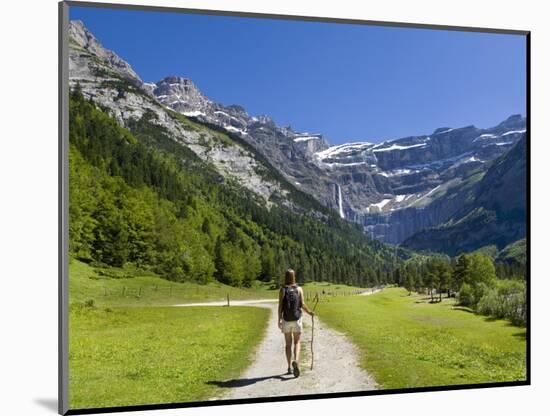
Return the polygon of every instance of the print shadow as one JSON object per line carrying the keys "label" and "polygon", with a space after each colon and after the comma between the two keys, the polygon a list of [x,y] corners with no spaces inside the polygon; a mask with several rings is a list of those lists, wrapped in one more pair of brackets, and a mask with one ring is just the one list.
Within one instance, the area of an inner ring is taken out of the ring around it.
{"label": "print shadow", "polygon": [[53,413],[57,413],[58,409],[58,402],[57,398],[34,398],[34,402],[39,405]]}
{"label": "print shadow", "polygon": [[250,378],[235,379],[224,381],[208,381],[207,384],[212,385],[219,387],[228,388],[243,387],[257,383],[263,381],[271,379],[278,379],[281,381],[285,381],[289,380],[294,379],[294,376],[284,374],[286,375],[275,375],[262,377]]}

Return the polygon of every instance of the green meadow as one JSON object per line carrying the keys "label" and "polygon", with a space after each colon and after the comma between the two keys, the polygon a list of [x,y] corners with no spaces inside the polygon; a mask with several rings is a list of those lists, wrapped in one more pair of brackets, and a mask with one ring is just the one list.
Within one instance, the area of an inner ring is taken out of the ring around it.
{"label": "green meadow", "polygon": [[161,307],[92,308],[79,305],[72,307],[70,312],[69,379],[70,406],[75,409],[167,403],[206,400],[217,392],[215,382],[237,377],[249,364],[254,348],[262,338],[269,313],[268,309],[245,307],[187,307],[183,308]]}
{"label": "green meadow", "polygon": [[[201,301],[231,299],[254,299],[277,298],[278,291],[275,284],[258,282],[251,288],[237,288],[217,283],[202,284],[170,282],[149,272],[126,268],[100,268],[72,260],[70,266],[69,376],[70,407],[76,409],[207,400],[219,394],[216,382],[239,377],[252,362],[254,350],[262,339],[269,316],[269,309],[246,307],[174,307],[168,306]],[[327,325],[347,335],[360,351],[361,365],[370,372],[382,388],[389,389],[524,380],[526,376],[526,330],[506,322],[474,314],[469,309],[455,306],[455,299],[445,299],[440,303],[430,303],[426,296],[410,294],[402,288],[390,288],[369,296],[348,296],[364,289],[344,285],[312,282],[303,285],[307,301],[312,306],[315,293],[322,297],[316,311]]]}
{"label": "green meadow", "polygon": [[475,314],[464,308],[456,307],[454,299],[445,299],[440,303],[429,303],[429,299],[422,295],[409,295],[405,289],[391,288],[370,296],[359,296],[333,299],[329,302],[320,304],[317,311],[321,319],[330,326],[348,335],[360,350],[362,366],[372,374],[382,388],[388,389],[526,380],[526,329],[513,326],[507,321],[495,320]]}
{"label": "green meadow", "polygon": [[247,289],[239,289],[217,283],[208,285],[170,282],[151,273],[132,269],[93,267],[72,259],[69,271],[70,300],[69,327],[69,384],[70,406],[75,409],[206,400],[216,392],[216,385],[208,383],[236,377],[249,365],[252,352],[263,336],[269,313],[267,309],[244,307],[168,307],[164,305],[223,299],[229,294],[231,299],[241,299],[276,296],[265,285]]}
{"label": "green meadow", "polygon": [[218,282],[212,282],[208,284],[199,284],[191,282],[172,282],[158,276],[152,272],[127,268],[108,268],[94,267],[74,259],[70,261],[69,271],[70,277],[69,282],[70,302],[84,302],[93,300],[95,305],[112,306],[120,306],[124,305],[141,306],[149,305],[153,306],[189,303],[204,301],[216,301],[225,300],[227,295],[234,300],[241,299],[276,298],[278,291],[270,288],[271,284],[257,281],[253,287],[243,289],[222,284]]}

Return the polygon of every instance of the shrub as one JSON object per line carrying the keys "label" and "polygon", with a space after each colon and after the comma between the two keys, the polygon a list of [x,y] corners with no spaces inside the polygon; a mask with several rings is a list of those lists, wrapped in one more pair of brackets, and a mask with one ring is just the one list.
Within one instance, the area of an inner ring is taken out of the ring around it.
{"label": "shrub", "polygon": [[478,283],[473,286],[474,298],[473,302],[473,306],[477,307],[477,306],[480,301],[485,295],[491,291],[492,286],[488,285],[484,283]]}
{"label": "shrub", "polygon": [[516,294],[509,299],[508,304],[506,318],[510,320],[514,325],[518,325],[525,326],[527,317],[527,306],[526,304],[525,291],[522,295]]}
{"label": "shrub", "polygon": [[525,285],[523,282],[511,280],[504,280],[499,282],[495,288],[486,288],[476,307],[477,312],[486,315],[501,319],[507,319],[516,325],[525,325],[526,321],[526,296]]}
{"label": "shrub", "polygon": [[480,299],[476,306],[476,311],[481,314],[501,318],[502,316],[502,306],[496,289],[489,289]]}
{"label": "shrub", "polygon": [[461,287],[459,292],[458,295],[458,301],[460,305],[465,306],[472,307],[475,305],[474,298],[474,290],[472,286],[467,283],[464,283]]}
{"label": "shrub", "polygon": [[499,282],[498,292],[499,300],[502,306],[501,317],[508,319],[513,323],[517,325],[525,325],[526,321],[527,308],[526,303],[526,287],[524,282],[515,280],[504,280]]}

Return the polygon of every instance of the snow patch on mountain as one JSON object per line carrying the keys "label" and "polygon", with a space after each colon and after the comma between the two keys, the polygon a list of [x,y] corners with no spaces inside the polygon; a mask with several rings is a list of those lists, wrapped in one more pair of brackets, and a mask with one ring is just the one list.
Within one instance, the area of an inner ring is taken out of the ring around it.
{"label": "snow patch on mountain", "polygon": [[481,134],[481,135],[477,137],[472,141],[475,142],[476,142],[480,140],[485,140],[494,138],[499,137],[493,134]]}
{"label": "snow patch on mountain", "polygon": [[501,135],[504,136],[515,134],[521,134],[526,132],[526,129],[522,129],[524,130],[515,130],[506,132]]}
{"label": "snow patch on mountain", "polygon": [[398,150],[403,150],[415,148],[423,147],[427,146],[427,143],[417,143],[419,144],[407,145],[399,145],[395,144],[390,146],[391,147],[383,148],[376,148],[372,151],[374,152],[382,152]]}
{"label": "snow patch on mountain", "polygon": [[195,111],[191,111],[183,112],[182,114],[189,117],[194,117],[203,116],[206,114],[200,111],[196,110]]}
{"label": "snow patch on mountain", "polygon": [[357,152],[373,147],[374,145],[373,143],[365,142],[356,142],[354,143],[349,143],[333,146],[325,150],[315,153],[314,156],[321,161],[330,158],[338,156],[338,157],[345,156],[349,156]]}
{"label": "snow patch on mountain", "polygon": [[310,136],[295,136],[293,140],[295,142],[303,142],[311,140],[319,140],[321,137],[318,135],[312,135]]}
{"label": "snow patch on mountain", "polygon": [[372,209],[370,208],[375,207],[380,211],[389,203],[392,201],[392,198],[387,198],[377,203],[373,203],[368,206],[370,212],[371,210]]}
{"label": "snow patch on mountain", "polygon": [[229,131],[232,132],[244,135],[245,135],[249,134],[245,131],[241,129],[239,129],[233,126],[229,125],[225,125],[224,128]]}
{"label": "snow patch on mountain", "polygon": [[447,128],[449,129],[439,130],[435,130],[437,131],[432,134],[434,135],[438,135],[450,132],[456,129],[452,128]]}

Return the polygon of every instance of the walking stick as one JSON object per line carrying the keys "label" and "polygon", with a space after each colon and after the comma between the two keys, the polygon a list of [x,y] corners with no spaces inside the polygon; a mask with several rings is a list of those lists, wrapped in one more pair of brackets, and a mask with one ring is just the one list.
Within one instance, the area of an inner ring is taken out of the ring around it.
{"label": "walking stick", "polygon": [[[312,327],[311,346],[311,365],[310,370],[313,370],[314,356],[314,351],[313,347],[314,339],[314,317],[312,314]],[[315,309],[319,301],[319,297],[318,294],[316,294],[314,307],[313,307],[312,311],[315,312]]]}

